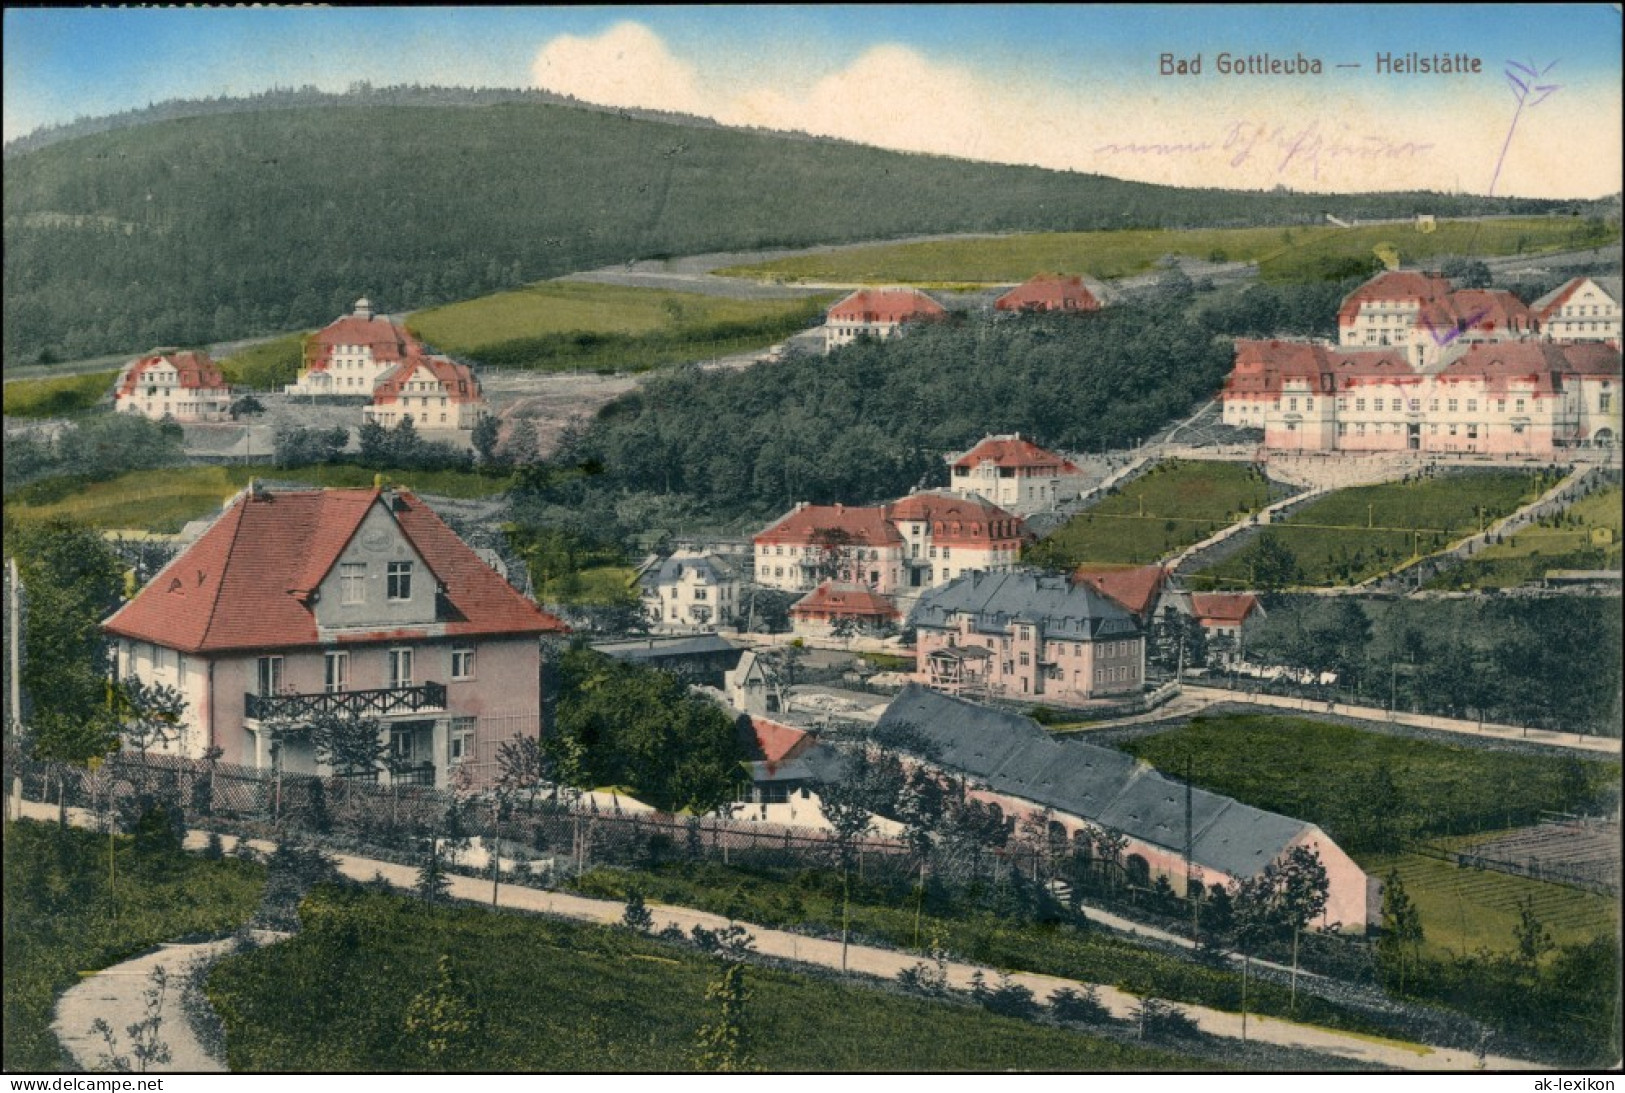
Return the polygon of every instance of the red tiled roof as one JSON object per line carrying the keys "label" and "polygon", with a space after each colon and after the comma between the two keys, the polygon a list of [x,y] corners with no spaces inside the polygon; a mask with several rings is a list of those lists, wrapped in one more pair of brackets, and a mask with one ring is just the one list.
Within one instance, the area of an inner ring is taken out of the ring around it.
{"label": "red tiled roof", "polygon": [[1084,283],[1081,277],[1055,274],[1039,274],[1002,295],[995,301],[995,309],[1005,311],[1095,311],[1101,308],[1101,303]]}
{"label": "red tiled roof", "polygon": [[1238,625],[1259,608],[1258,598],[1252,593],[1191,593],[1192,613],[1202,623]]}
{"label": "red tiled roof", "polygon": [[478,380],[469,366],[438,356],[423,356],[414,353],[379,378],[373,392],[373,406],[396,403],[402,396],[402,388],[421,370],[429,372],[434,380],[438,382],[452,405],[479,402],[483,398]]}
{"label": "red tiled roof", "polygon": [[1417,327],[1430,331],[1439,339],[1469,331],[1494,331],[1522,333],[1532,330],[1535,325],[1533,314],[1515,295],[1502,290],[1465,289],[1429,303],[1421,309],[1415,321]]}
{"label": "red tiled roof", "polygon": [[1025,524],[1021,518],[981,498],[964,498],[942,493],[927,492],[914,494],[885,506],[884,510],[889,521],[917,521],[931,524],[930,534],[935,545],[985,547],[996,541],[1018,541],[1025,532]]}
{"label": "red tiled roof", "polygon": [[900,545],[903,539],[887,520],[885,509],[880,507],[849,507],[837,505],[803,505],[754,537],[755,544],[790,544],[823,546],[842,545],[873,547]]}
{"label": "red tiled roof", "polygon": [[1563,344],[1560,350],[1565,359],[1564,372],[1571,375],[1609,377],[1619,378],[1622,372],[1622,362],[1621,351],[1617,345],[1599,342]]}
{"label": "red tiled roof", "polygon": [[352,313],[339,319],[312,335],[306,347],[307,366],[313,371],[325,371],[335,348],[340,345],[357,345],[370,348],[376,361],[385,362],[402,360],[411,355],[423,353],[422,347],[402,325],[382,316],[365,317]]}
{"label": "red tiled roof", "polygon": [[1009,436],[988,436],[969,451],[953,462],[952,467],[972,468],[984,462],[991,462],[1000,467],[1054,469],[1057,473],[1068,474],[1078,472],[1077,466],[1063,457],[1014,434]]}
{"label": "red tiled roof", "polygon": [[1073,571],[1073,583],[1085,583],[1098,592],[1116,602],[1132,614],[1144,618],[1155,604],[1157,595],[1165,583],[1167,574],[1162,566],[1152,565],[1125,568],[1085,565]]}
{"label": "red tiled roof", "polygon": [[769,773],[774,773],[777,767],[793,759],[810,745],[813,739],[809,733],[760,717],[753,716],[748,718],[749,731],[740,733],[749,760],[767,763]]}
{"label": "red tiled roof", "polygon": [[1602,343],[1565,344],[1525,341],[1472,344],[1452,363],[1438,374],[1443,382],[1465,382],[1482,381],[1488,393],[1504,393],[1515,382],[1523,389],[1533,389],[1537,394],[1561,391],[1563,376],[1621,377],[1621,356],[1618,348]]}
{"label": "red tiled roof", "polygon": [[1578,289],[1591,279],[1582,275],[1571,279],[1562,285],[1534,301],[1530,308],[1542,322],[1550,320]]}
{"label": "red tiled roof", "polygon": [[1451,289],[1449,281],[1440,275],[1419,273],[1412,271],[1387,271],[1377,275],[1357,288],[1345,298],[1338,312],[1339,325],[1351,324],[1364,303],[1372,302],[1423,304],[1449,296]]}
{"label": "red tiled roof", "polygon": [[[374,505],[383,503],[379,489],[275,491],[256,498],[245,490],[199,540],[167,566],[103,625],[107,632],[192,653],[284,648],[319,644],[311,596]],[[566,627],[512,589],[418,499],[402,490],[398,507],[385,506],[444,591],[436,623],[370,632],[346,631],[337,640],[356,643],[424,636],[429,629],[450,636],[518,635],[562,631]]]}
{"label": "red tiled roof", "polygon": [[914,288],[859,289],[832,306],[827,315],[828,321],[840,321],[870,323],[897,323],[914,320],[942,318],[947,311],[932,298]]}
{"label": "red tiled roof", "polygon": [[218,365],[204,351],[180,351],[150,354],[132,363],[124,371],[115,397],[126,397],[134,392],[140,384],[140,378],[149,370],[162,365],[169,365],[177,371],[177,385],[184,390],[223,389],[226,384]]}
{"label": "red tiled roof", "polygon": [[897,619],[902,616],[888,597],[858,586],[836,584],[826,581],[794,604],[790,610],[790,615],[799,617],[815,612],[822,614],[859,618]]}

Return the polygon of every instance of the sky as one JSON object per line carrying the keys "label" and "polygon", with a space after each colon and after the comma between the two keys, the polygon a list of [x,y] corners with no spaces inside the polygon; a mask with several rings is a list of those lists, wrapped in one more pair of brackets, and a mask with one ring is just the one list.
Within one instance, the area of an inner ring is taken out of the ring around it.
{"label": "sky", "polygon": [[[902,150],[1099,173],[1176,185],[1345,192],[1378,189],[1428,189],[1543,197],[1598,197],[1621,190],[1621,14],[1614,4],[1432,6],[880,6],[463,8],[9,9],[4,13],[4,138],[9,141],[40,127],[165,100],[309,85],[340,92],[354,82],[544,88],[606,105],[648,107],[700,114],[727,124],[794,129]],[[1378,53],[1477,57],[1478,74],[1427,75],[1379,73]],[[1222,55],[1319,61],[1321,73],[1262,75],[1220,72]],[[1162,74],[1164,54],[1173,62],[1202,62],[1199,74]]]}

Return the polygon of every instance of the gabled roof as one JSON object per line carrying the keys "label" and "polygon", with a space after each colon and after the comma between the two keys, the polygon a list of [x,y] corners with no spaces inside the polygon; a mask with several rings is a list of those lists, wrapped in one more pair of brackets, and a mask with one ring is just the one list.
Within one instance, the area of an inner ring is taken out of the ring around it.
{"label": "gabled roof", "polygon": [[828,321],[839,321],[869,323],[898,323],[915,320],[943,318],[946,314],[946,308],[916,288],[874,288],[855,291],[831,307],[827,316]]}
{"label": "gabled roof", "polygon": [[185,390],[221,389],[227,387],[219,366],[202,350],[154,352],[127,365],[120,377],[114,398],[127,397],[136,391],[146,373],[154,369],[165,366],[174,368],[177,373],[177,386]]}
{"label": "gabled roof", "polygon": [[1619,349],[1604,343],[1559,343],[1523,341],[1494,343],[1474,343],[1437,375],[1442,380],[1482,381],[1491,393],[1506,391],[1513,382],[1543,393],[1561,390],[1563,375],[1619,377],[1621,373],[1621,355]]}
{"label": "gabled roof", "polygon": [[1504,290],[1463,289],[1428,303],[1421,308],[1415,320],[1416,327],[1429,331],[1438,340],[1472,331],[1528,332],[1534,325],[1534,317],[1529,308],[1511,293]]}
{"label": "gabled roof", "polygon": [[1590,277],[1581,275],[1573,278],[1539,298],[1530,305],[1530,310],[1543,321],[1550,319],[1575,293],[1588,282],[1594,284],[1617,305],[1622,302],[1621,287],[1621,278],[1617,276],[1602,276]]}
{"label": "gabled roof", "polygon": [[1158,595],[1167,580],[1167,572],[1161,565],[1147,565],[1127,568],[1096,565],[1083,565],[1074,570],[1072,577],[1074,583],[1082,582],[1114,601],[1135,616],[1145,618],[1155,604]]}
{"label": "gabled roof", "polygon": [[1339,325],[1349,325],[1365,303],[1401,303],[1411,305],[1420,305],[1449,296],[1451,289],[1449,281],[1441,275],[1411,271],[1386,271],[1376,275],[1345,297],[1338,314]]}
{"label": "gabled roof", "polygon": [[716,555],[689,550],[676,552],[664,559],[648,564],[640,576],[640,583],[645,587],[665,586],[677,582],[687,573],[698,573],[707,581],[720,583],[735,579],[735,573],[730,563]]}
{"label": "gabled roof", "polygon": [[1005,311],[1098,311],[1103,304],[1079,276],[1041,273],[1001,295],[995,302],[995,309]]}
{"label": "gabled roof", "polygon": [[1053,469],[1055,473],[1068,474],[1078,473],[1078,467],[1061,455],[1042,448],[1017,434],[987,436],[964,454],[947,459],[953,468],[973,468],[988,461],[1002,468],[1022,468]]}
{"label": "gabled roof", "polygon": [[310,370],[324,371],[335,347],[339,345],[354,345],[370,348],[376,362],[401,361],[410,355],[423,353],[422,347],[403,325],[381,315],[374,315],[367,300],[358,301],[354,312],[335,321],[311,336],[307,351]]}
{"label": "gabled roof", "polygon": [[789,613],[795,617],[816,611],[825,614],[862,619],[874,618],[889,619],[899,618],[900,614],[889,598],[863,587],[826,581],[792,605]]}
{"label": "gabled roof", "polygon": [[1018,539],[1024,534],[1025,524],[1022,519],[997,506],[978,497],[965,498],[946,493],[927,492],[913,494],[884,507],[886,519],[892,522],[913,521],[930,524],[933,542],[940,546],[987,546],[995,541]]}
{"label": "gabled roof", "polygon": [[[946,696],[917,684],[909,684],[886,709],[877,728],[907,726],[929,743],[936,765],[964,773],[995,791],[1073,815],[1177,853],[1184,852],[1187,788],[1123,752],[1073,740],[1057,741],[1031,719]],[[1233,877],[1248,877],[1319,829],[1307,822],[1256,809],[1219,794],[1195,788],[1189,791],[1193,862]]]}
{"label": "gabled roof", "polygon": [[1192,615],[1200,621],[1224,625],[1238,625],[1255,612],[1262,610],[1257,596],[1251,593],[1190,593]]}
{"label": "gabled roof", "polygon": [[747,761],[765,763],[767,774],[776,773],[778,767],[791,761],[812,745],[814,739],[809,733],[760,716],[740,717],[740,741],[744,748]]}
{"label": "gabled roof", "polygon": [[424,373],[441,387],[451,404],[475,403],[484,400],[479,382],[469,366],[441,356],[426,356],[414,352],[379,376],[373,391],[373,405],[385,405],[394,403],[401,399],[406,383],[425,381]]}
{"label": "gabled roof", "polygon": [[849,507],[842,504],[828,505],[813,505],[803,504],[754,537],[755,544],[790,544],[824,546],[854,546],[877,547],[901,544],[902,538],[886,517],[886,509],[879,507]]}
{"label": "gabled roof", "polygon": [[909,616],[909,625],[947,629],[956,615],[969,614],[977,632],[1003,634],[1012,623],[1025,623],[1042,626],[1047,639],[1089,640],[1110,634],[1130,637],[1139,633],[1139,626],[1125,609],[1086,585],[1071,585],[1064,577],[1014,573],[980,573],[958,579],[924,593]]}
{"label": "gabled roof", "polygon": [[318,645],[319,639],[312,595],[375,505],[389,514],[442,589],[435,623],[337,635],[334,640],[357,642],[407,637],[432,628],[448,636],[522,635],[564,631],[564,624],[525,599],[484,563],[428,507],[407,491],[396,492],[391,505],[379,489],[260,491],[251,488],[238,495],[207,531],[103,624],[109,633],[194,654]]}

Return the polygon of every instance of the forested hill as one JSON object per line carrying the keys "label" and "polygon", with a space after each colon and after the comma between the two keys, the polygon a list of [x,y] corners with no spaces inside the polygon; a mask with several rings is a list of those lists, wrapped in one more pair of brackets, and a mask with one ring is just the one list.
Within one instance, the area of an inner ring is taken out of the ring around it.
{"label": "forested hill", "polygon": [[487,106],[340,105],[175,119],[85,136],[9,157],[4,164],[4,350],[7,363],[27,363],[277,332],[325,323],[364,293],[394,312],[464,298],[536,279],[640,257],[883,238],[914,233],[1228,225],[1319,221],[1332,202],[1340,216],[1367,217],[1546,210],[1550,203],[1425,194],[1342,196],[1183,190],[1064,172],[976,163],[758,133],[654,121],[561,105],[509,101]]}

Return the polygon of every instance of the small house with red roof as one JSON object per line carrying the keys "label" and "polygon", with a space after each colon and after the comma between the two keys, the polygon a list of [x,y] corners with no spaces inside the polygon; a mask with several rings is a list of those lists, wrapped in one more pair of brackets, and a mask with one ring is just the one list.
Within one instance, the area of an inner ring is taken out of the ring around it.
{"label": "small house with red roof", "polygon": [[1160,602],[1169,586],[1169,572],[1164,566],[1154,564],[1138,566],[1082,565],[1073,571],[1072,580],[1074,584],[1082,583],[1115,602],[1131,614],[1142,627],[1148,627],[1158,614]]}
{"label": "small house with red roof", "polygon": [[402,324],[376,313],[367,298],[356,300],[352,313],[340,318],[309,337],[304,345],[303,368],[296,382],[285,387],[285,393],[295,395],[371,396],[379,379],[409,357],[422,355],[424,349]]}
{"label": "small house with red roof", "polygon": [[1545,338],[1561,342],[1606,342],[1619,349],[1621,340],[1622,282],[1620,276],[1602,277],[1579,276],[1572,279],[1538,299],[1530,307]]}
{"label": "small house with red roof", "polygon": [[950,491],[960,497],[979,497],[1010,512],[1023,515],[1054,508],[1061,502],[1078,496],[1086,487],[1086,475],[1075,463],[1063,456],[1043,448],[1016,433],[986,436],[969,451],[945,456],[950,468]]}
{"label": "small house with red roof", "polygon": [[154,420],[170,419],[177,422],[208,422],[228,420],[233,397],[219,367],[206,352],[160,349],[127,364],[115,384],[114,407],[117,412],[136,413]]}
{"label": "small house with red roof", "polygon": [[372,390],[372,404],[363,410],[364,419],[391,429],[408,417],[420,431],[471,430],[489,413],[479,381],[469,366],[441,356],[413,354],[382,373]]}
{"label": "small house with red roof", "polygon": [[907,287],[865,288],[852,293],[831,307],[827,314],[824,329],[826,352],[866,336],[880,341],[897,334],[907,323],[939,320],[947,316],[946,308],[920,290]]}
{"label": "small house with red roof", "polygon": [[863,586],[825,581],[789,608],[793,631],[800,636],[827,637],[834,633],[837,623],[845,621],[852,623],[854,633],[878,633],[894,626],[901,620],[901,614],[890,597]]}
{"label": "small house with red roof", "polygon": [[535,738],[540,730],[540,637],[565,631],[564,625],[513,589],[420,500],[408,492],[382,489],[269,490],[252,485],[233,499],[205,532],[102,625],[113,643],[118,676],[176,687],[187,699],[181,734],[170,750],[196,758],[215,748],[226,763],[320,774],[307,729],[317,716],[336,715],[375,720],[392,756],[393,779],[444,787],[452,773],[465,766],[477,785],[495,776],[497,747],[517,733]]}
{"label": "small house with red roof", "polygon": [[1210,660],[1220,664],[1243,660],[1248,637],[1267,613],[1258,597],[1251,593],[1190,593],[1190,615],[1202,628],[1208,640]]}
{"label": "small house with red roof", "polygon": [[1100,310],[1103,305],[1101,294],[1093,289],[1081,276],[1042,273],[998,296],[994,306],[997,311],[1015,313],[1055,312],[1073,314],[1090,313]]}

